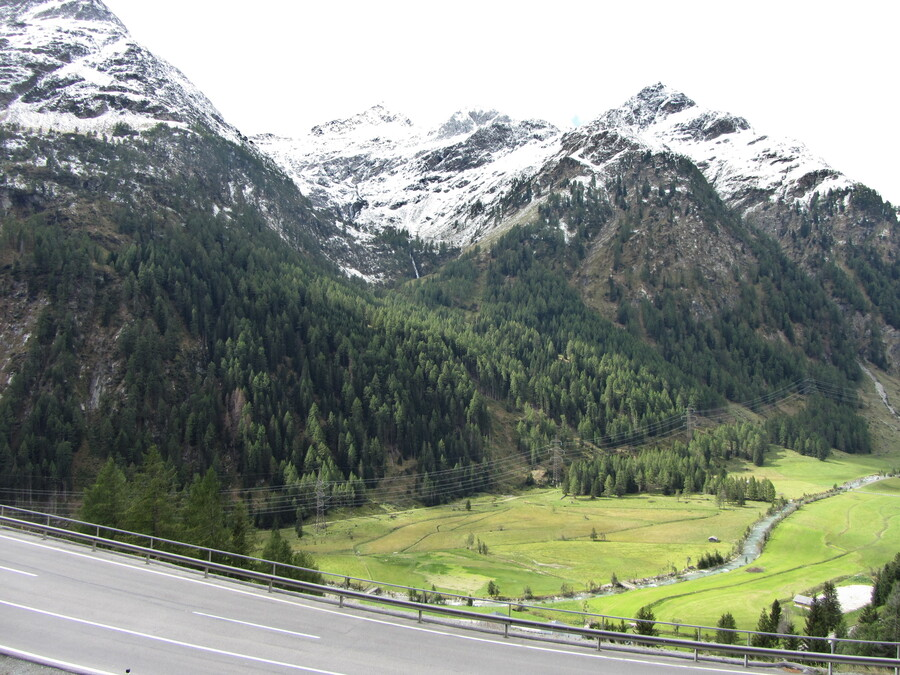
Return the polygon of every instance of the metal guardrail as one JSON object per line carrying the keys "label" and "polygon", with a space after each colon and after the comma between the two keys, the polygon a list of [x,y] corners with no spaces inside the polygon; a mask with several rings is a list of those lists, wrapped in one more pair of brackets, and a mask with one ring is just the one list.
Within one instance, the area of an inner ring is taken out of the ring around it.
{"label": "metal guardrail", "polygon": [[[627,644],[669,649],[668,655],[700,661],[705,653],[710,660],[712,654],[742,659],[745,667],[750,666],[750,657],[772,660],[826,663],[830,674],[835,664],[888,668],[900,675],[900,643],[877,643],[897,647],[897,658],[860,656],[834,653],[835,645],[840,641],[826,638],[805,638],[828,643],[830,652],[788,650],[704,641],[699,639],[700,630],[719,631],[724,629],[696,626],[698,639],[692,640],[640,634],[524,619],[512,616],[511,608],[524,606],[517,602],[507,603],[510,607],[509,615],[482,613],[441,604],[431,604],[368,593],[350,588],[351,577],[335,575],[346,581],[345,586],[335,586],[304,581],[276,574],[279,568],[312,571],[280,563],[115,529],[118,534],[149,539],[150,547],[51,525],[53,519],[96,529],[112,529],[57,516],[0,505],[0,527],[39,533],[44,537],[51,537],[89,544],[94,550],[101,548],[119,551],[144,558],[147,564],[156,560],[202,571],[207,578],[212,573],[265,585],[271,593],[278,587],[307,594],[335,597],[342,608],[348,599],[358,602],[354,606],[362,608],[373,603],[416,613],[419,623],[426,621],[426,614],[441,615],[460,620],[501,624],[505,638],[509,637],[511,628],[527,629],[527,633],[516,634],[533,639],[557,639],[561,636],[575,636],[596,642],[598,649],[625,649]],[[204,553],[205,557],[192,556],[165,550],[159,546],[177,546]],[[240,567],[213,560],[213,556],[247,561],[257,567]],[[10,516],[6,512],[39,517],[44,523]],[[656,621],[652,623],[685,627],[689,625]],[[763,634],[804,639],[804,636]],[[260,571],[262,566],[271,567],[272,572]],[[434,591],[421,591],[427,594],[438,594]],[[620,617],[603,617],[616,620]],[[857,643],[864,641],[842,640]]]}

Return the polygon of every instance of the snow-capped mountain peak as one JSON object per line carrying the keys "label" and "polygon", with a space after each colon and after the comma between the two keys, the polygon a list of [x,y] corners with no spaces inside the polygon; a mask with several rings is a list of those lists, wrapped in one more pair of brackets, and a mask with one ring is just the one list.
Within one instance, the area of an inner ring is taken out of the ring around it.
{"label": "snow-capped mountain peak", "polygon": [[492,110],[472,109],[459,111],[433,130],[419,127],[406,118],[377,105],[353,117],[314,127],[306,137],[291,139],[262,135],[253,140],[281,166],[318,207],[336,211],[355,225],[361,238],[393,226],[430,240],[462,245],[478,239],[488,217],[482,210],[472,211],[472,204],[489,202],[498,196],[514,178],[535,173],[544,161],[557,150],[558,129],[542,121],[519,122]]}
{"label": "snow-capped mountain peak", "polygon": [[100,0],[15,0],[0,7],[0,40],[4,45],[0,57],[0,120],[32,128],[109,132],[120,123],[140,130],[161,123],[186,127],[198,122],[233,140],[240,138],[237,131],[225,123],[210,101],[175,68],[151,53],[131,38],[126,28]]}
{"label": "snow-capped mountain peak", "polygon": [[601,125],[609,128],[618,127],[633,127],[640,130],[659,122],[674,114],[679,113],[687,109],[696,107],[695,102],[682,93],[672,89],[661,83],[657,83],[644,89],[624,103],[621,107],[613,109],[603,114],[597,122]]}
{"label": "snow-capped mountain peak", "polygon": [[543,121],[517,121],[495,110],[475,108],[459,110],[443,123],[427,131],[403,116],[378,105],[350,118],[317,126],[305,137],[290,139],[262,136],[255,138],[260,150],[270,155],[317,206],[336,212],[353,225],[361,239],[392,226],[424,239],[462,245],[476,242],[503,221],[505,208],[499,201],[515,182],[535,178],[542,184],[553,184],[552,176],[566,174],[575,163],[584,174],[611,179],[619,170],[619,160],[640,152],[667,152],[685,156],[693,161],[728,204],[747,211],[767,201],[807,204],[813,195],[853,184],[799,144],[770,138],[754,130],[744,118],[702,107],[683,93],[659,83],[645,88],[618,108],[610,110],[585,126],[564,133]]}
{"label": "snow-capped mountain peak", "polygon": [[431,131],[430,135],[438,139],[445,139],[465,134],[469,134],[477,129],[496,122],[509,124],[511,121],[509,117],[501,114],[495,110],[485,110],[480,107],[457,111],[439,127]]}
{"label": "snow-capped mountain peak", "polygon": [[[849,187],[854,183],[796,141],[771,137],[756,130],[742,117],[701,107],[684,94],[659,83],[644,89],[621,106],[605,113],[594,122],[577,131],[576,138],[615,134],[618,139],[617,151],[637,144],[653,151],[667,151],[688,157],[697,165],[727,203],[742,209],[754,208],[763,199],[807,204],[814,194],[825,194],[829,190]],[[606,159],[614,155],[608,151],[594,155]],[[580,140],[581,145],[589,145],[588,141]]]}
{"label": "snow-capped mountain peak", "polygon": [[413,124],[407,117],[389,110],[382,105],[378,104],[358,114],[346,119],[333,121],[313,127],[310,131],[311,135],[320,137],[327,136],[341,136],[346,137],[353,136],[357,140],[366,140],[371,138],[384,136],[393,137],[400,137],[409,136],[413,129]]}
{"label": "snow-capped mountain peak", "polygon": [[99,0],[9,0],[0,10],[0,16],[4,21],[15,20],[23,21],[29,19],[59,19],[64,20],[68,23],[82,21],[96,24],[101,22],[117,25],[123,32],[126,28],[111,11]]}

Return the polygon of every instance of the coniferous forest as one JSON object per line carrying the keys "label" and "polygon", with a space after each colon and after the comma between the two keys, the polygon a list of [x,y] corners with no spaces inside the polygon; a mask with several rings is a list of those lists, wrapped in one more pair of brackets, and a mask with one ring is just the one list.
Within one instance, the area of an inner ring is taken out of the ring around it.
{"label": "coniferous forest", "polygon": [[[9,379],[0,402],[0,490],[7,501],[33,504],[82,494],[109,461],[133,479],[152,452],[184,494],[212,469],[221,485],[247,496],[249,514],[260,526],[307,517],[317,484],[325,485],[332,505],[358,505],[377,494],[380,479],[407,475],[404,497],[425,505],[498,486],[491,462],[516,458],[523,483],[554,441],[578,442],[601,455],[572,463],[563,487],[577,495],[649,491],[727,491],[729,500],[741,500],[746,486],[726,485],[722,466],[734,455],[762,464],[769,443],[825,458],[832,448],[862,453],[872,450],[867,428],[855,412],[852,391],[860,377],[856,358],[879,351],[878,336],[862,345],[847,325],[841,301],[879,309],[890,324],[895,271],[865,247],[854,248],[846,268],[824,267],[821,280],[787,257],[771,238],[752,230],[723,205],[687,162],[642,157],[607,190],[567,178],[553,188],[517,182],[498,206],[497,219],[542,191],[544,200],[531,220],[462,253],[427,247],[396,233],[382,244],[401,253],[415,247],[432,273],[420,279],[370,285],[339,273],[316,242],[333,235],[339,224],[314,209],[264,162],[216,136],[159,128],[132,139],[73,134],[24,138],[9,161],[0,239],[0,282],[10,321],[20,321],[21,346],[3,352]],[[730,305],[698,312],[695,301],[710,289],[688,268],[653,269],[640,263],[634,229],[654,208],[682,211],[741,247],[751,262],[730,272]],[[710,411],[734,402],[750,405],[809,380],[844,397],[808,396],[798,413],[770,417],[765,425],[736,427],[671,442],[691,411]],[[239,180],[265,185],[271,201],[293,218],[273,230],[252,200],[239,198],[227,212],[213,208],[210,195]],[[697,183],[689,204],[679,204],[675,187],[646,183],[653,171],[668,179]],[[83,181],[65,168],[72,161],[98,168],[95,181]],[[288,506],[268,508],[268,492],[294,495]],[[147,169],[175,155],[162,179]],[[607,242],[608,268],[598,263],[598,242]],[[36,169],[33,159],[43,153],[54,159]],[[755,486],[750,499],[771,496]]]}

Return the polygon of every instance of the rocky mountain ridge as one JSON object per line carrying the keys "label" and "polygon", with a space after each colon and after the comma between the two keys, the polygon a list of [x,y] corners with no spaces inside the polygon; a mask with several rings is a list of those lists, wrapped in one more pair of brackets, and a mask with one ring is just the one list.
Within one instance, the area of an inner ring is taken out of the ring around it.
{"label": "rocky mountain ridge", "polygon": [[[348,274],[381,281],[420,274],[414,255],[411,264],[397,266],[397,243],[385,248],[383,235],[396,232],[429,245],[461,249],[529,218],[563,179],[595,180],[607,191],[633,153],[669,153],[688,158],[698,168],[725,204],[783,243],[797,260],[823,248],[796,241],[798,233],[807,231],[818,200],[836,192],[849,193],[856,185],[800,144],[771,138],[756,132],[744,118],[703,108],[683,94],[658,83],[646,88],[620,106],[581,127],[567,131],[538,120],[514,120],[496,111],[460,110],[441,125],[427,129],[379,105],[350,118],[321,124],[295,140],[263,134],[249,141],[223,119],[211,102],[176,69],[135,42],[120,21],[98,0],[18,0],[1,7],[0,121],[28,129],[103,134],[123,138],[161,124],[180,129],[204,128],[281,169],[314,207],[342,226],[317,236],[322,251]],[[825,247],[879,234],[886,249],[896,246],[896,234],[877,217],[867,224],[855,218],[832,218],[819,228]],[[278,231],[286,226],[274,215],[268,224]],[[235,205],[225,202],[215,207],[227,213]]]}
{"label": "rocky mountain ridge", "polygon": [[572,132],[576,138],[589,138],[604,131],[614,131],[628,136],[655,152],[666,151],[685,156],[695,163],[726,203],[733,207],[746,207],[749,194],[806,205],[814,194],[852,187],[853,181],[829,166],[800,143],[784,139],[771,138],[754,130],[746,119],[727,113],[702,108],[684,94],[659,83],[642,90],[619,108],[611,110],[583,128]]}
{"label": "rocky mountain ridge", "polygon": [[424,129],[379,105],[348,119],[316,126],[303,138],[289,139],[266,135],[253,138],[259,148],[274,159],[319,208],[332,210],[350,222],[362,240],[388,226],[430,241],[462,246],[474,243],[488,230],[486,211],[478,206],[502,193],[517,176],[535,173],[556,149],[554,142],[560,132],[552,125],[539,121],[515,121],[494,111],[459,111],[435,129]]}
{"label": "rocky mountain ridge", "polygon": [[157,57],[134,40],[119,19],[99,0],[15,0],[0,7],[0,105],[0,122],[17,124],[33,129],[109,133],[119,125],[127,125],[136,130],[144,130],[161,123],[184,128],[201,123],[228,140],[239,141],[240,133],[225,121],[209,100],[177,68]]}
{"label": "rocky mountain ridge", "polygon": [[[633,152],[670,153],[691,159],[727,205],[749,217],[778,205],[784,209],[807,210],[816,197],[852,189],[856,184],[798,142],[773,138],[754,130],[745,118],[703,108],[683,94],[658,83],[644,89],[621,106],[576,129],[565,132],[541,121],[514,121],[496,112],[459,112],[438,129],[421,130],[407,118],[377,106],[350,119],[313,127],[308,135],[294,139],[260,136],[255,139],[260,149],[275,160],[318,207],[338,212],[364,235],[389,225],[431,241],[463,246],[475,243],[506,223],[509,209],[500,207],[501,198],[516,184],[532,181],[550,189],[562,166],[572,165],[562,173],[596,177],[603,185],[619,172],[619,160]],[[540,193],[532,193],[524,206],[540,201]]]}

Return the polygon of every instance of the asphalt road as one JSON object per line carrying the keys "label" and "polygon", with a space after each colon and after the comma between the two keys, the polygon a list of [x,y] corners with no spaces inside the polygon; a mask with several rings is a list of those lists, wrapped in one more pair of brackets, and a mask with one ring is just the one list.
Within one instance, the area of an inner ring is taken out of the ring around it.
{"label": "asphalt road", "polygon": [[650,656],[600,652],[590,645],[569,647],[434,623],[418,624],[415,619],[340,607],[331,603],[213,578],[205,579],[201,574],[125,556],[0,529],[0,652],[31,655],[75,672],[124,674],[167,673],[409,673],[413,672],[614,673],[645,675],[668,673],[753,672],[737,667],[714,668]]}

